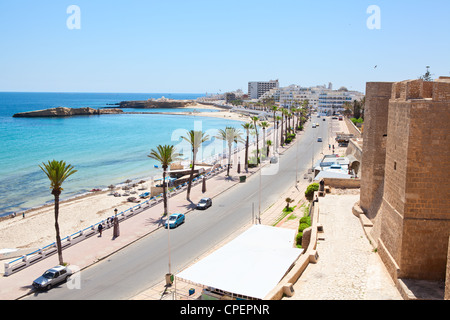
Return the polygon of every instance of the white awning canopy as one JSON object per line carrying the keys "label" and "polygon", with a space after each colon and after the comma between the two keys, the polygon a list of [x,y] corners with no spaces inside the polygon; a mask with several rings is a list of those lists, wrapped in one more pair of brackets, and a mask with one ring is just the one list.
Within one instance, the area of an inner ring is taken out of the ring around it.
{"label": "white awning canopy", "polygon": [[234,295],[240,295],[258,299],[262,299],[276,286],[299,256],[304,250],[293,247],[297,230],[260,225],[254,225],[242,234],[197,263],[180,273],[176,277],[202,286],[227,292]]}

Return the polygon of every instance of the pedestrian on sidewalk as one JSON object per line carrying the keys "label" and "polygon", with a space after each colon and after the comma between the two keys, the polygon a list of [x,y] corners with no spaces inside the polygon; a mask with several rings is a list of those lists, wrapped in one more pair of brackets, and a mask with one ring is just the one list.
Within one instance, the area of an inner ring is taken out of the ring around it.
{"label": "pedestrian on sidewalk", "polygon": [[99,235],[101,238],[102,234],[103,226],[101,222],[98,226]]}

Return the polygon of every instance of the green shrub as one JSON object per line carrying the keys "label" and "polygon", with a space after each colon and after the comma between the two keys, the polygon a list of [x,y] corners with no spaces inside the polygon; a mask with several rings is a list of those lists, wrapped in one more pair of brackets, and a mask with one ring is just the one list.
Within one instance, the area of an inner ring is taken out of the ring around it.
{"label": "green shrub", "polygon": [[303,233],[301,232],[299,232],[296,237],[296,243],[297,247],[301,248],[302,240]]}
{"label": "green shrub", "polygon": [[302,248],[302,241],[303,231],[311,226],[311,219],[309,216],[305,216],[300,219],[300,221],[297,235],[296,236],[296,245],[298,248]]}
{"label": "green shrub", "polygon": [[361,118],[355,119],[357,118],[351,118],[351,122],[352,120],[353,124],[357,125],[355,124],[359,123],[363,123],[363,119]]}
{"label": "green shrub", "polygon": [[314,192],[319,190],[319,184],[317,183],[311,183],[307,188],[305,192],[305,197],[308,199],[312,199]]}
{"label": "green shrub", "polygon": [[300,224],[304,223],[309,225],[310,227],[311,223],[311,217],[309,216],[305,216],[300,219]]}
{"label": "green shrub", "polygon": [[300,223],[299,226],[298,231],[301,232],[302,232],[309,227],[310,227],[310,224],[304,223]]}

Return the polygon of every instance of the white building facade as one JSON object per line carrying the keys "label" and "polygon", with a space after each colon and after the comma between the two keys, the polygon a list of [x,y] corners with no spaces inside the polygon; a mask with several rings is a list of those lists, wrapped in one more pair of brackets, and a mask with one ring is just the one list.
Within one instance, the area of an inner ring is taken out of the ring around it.
{"label": "white building facade", "polygon": [[277,80],[269,80],[271,81],[249,82],[248,85],[248,91],[249,99],[258,99],[270,90],[275,88],[279,88],[279,81]]}
{"label": "white building facade", "polygon": [[331,82],[328,86],[302,87],[298,85],[291,85],[287,87],[278,88],[274,88],[268,91],[260,97],[260,101],[266,98],[274,98],[276,102],[278,102],[280,106],[285,108],[300,107],[306,99],[308,102],[308,107],[315,109],[322,114],[331,115],[341,113],[344,109],[344,103],[351,103],[355,100],[359,100],[363,98],[365,94],[354,91],[349,91],[343,87],[338,90],[332,90],[332,86]]}

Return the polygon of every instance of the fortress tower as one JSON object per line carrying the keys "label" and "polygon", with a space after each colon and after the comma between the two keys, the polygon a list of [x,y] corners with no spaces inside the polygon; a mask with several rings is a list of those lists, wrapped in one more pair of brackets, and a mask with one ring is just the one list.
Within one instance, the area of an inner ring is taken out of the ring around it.
{"label": "fortress tower", "polygon": [[442,77],[435,81],[411,80],[394,83],[367,83],[365,124],[361,179],[361,191],[360,206],[366,214],[374,223],[372,238],[376,240],[379,254],[393,278],[436,280],[445,280],[449,248],[450,219],[450,78]]}

